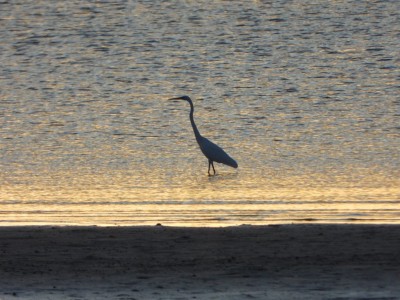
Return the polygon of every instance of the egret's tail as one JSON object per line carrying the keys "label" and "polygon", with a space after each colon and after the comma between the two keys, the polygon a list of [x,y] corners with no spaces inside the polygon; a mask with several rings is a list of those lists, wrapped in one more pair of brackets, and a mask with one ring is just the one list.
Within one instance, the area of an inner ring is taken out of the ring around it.
{"label": "egret's tail", "polygon": [[227,161],[222,162],[225,164],[229,166],[234,168],[238,168],[238,165],[236,161],[230,157],[228,157],[230,158],[225,160]]}

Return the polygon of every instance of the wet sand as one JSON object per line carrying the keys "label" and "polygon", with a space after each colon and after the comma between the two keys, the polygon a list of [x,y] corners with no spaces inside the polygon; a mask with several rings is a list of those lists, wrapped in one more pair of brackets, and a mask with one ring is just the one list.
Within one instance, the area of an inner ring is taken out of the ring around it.
{"label": "wet sand", "polygon": [[146,227],[0,227],[0,299],[309,299],[400,299],[400,226],[378,225],[283,225],[279,226],[246,226],[222,228],[179,228],[159,226]]}

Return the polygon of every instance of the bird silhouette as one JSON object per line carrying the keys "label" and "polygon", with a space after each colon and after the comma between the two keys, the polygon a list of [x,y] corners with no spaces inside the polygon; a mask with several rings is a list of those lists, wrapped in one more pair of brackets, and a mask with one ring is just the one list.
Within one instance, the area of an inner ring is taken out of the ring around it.
{"label": "bird silhouette", "polygon": [[232,158],[221,148],[217,145],[201,135],[194,121],[194,116],[193,118],[194,110],[194,106],[192,100],[187,96],[183,96],[179,97],[168,99],[170,100],[184,100],[189,102],[191,108],[189,118],[190,116],[190,121],[193,129],[196,140],[202,152],[207,158],[209,163],[208,168],[208,175],[211,177],[210,170],[212,166],[214,176],[216,173],[213,162],[221,163],[229,166],[235,168],[239,167],[238,166],[237,162]]}

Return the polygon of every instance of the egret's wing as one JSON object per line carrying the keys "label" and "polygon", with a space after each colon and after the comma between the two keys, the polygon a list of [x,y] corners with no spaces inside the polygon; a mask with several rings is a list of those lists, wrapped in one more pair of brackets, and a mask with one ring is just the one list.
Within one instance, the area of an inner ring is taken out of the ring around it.
{"label": "egret's wing", "polygon": [[238,166],[237,162],[232,158],[221,148],[206,138],[202,137],[202,138],[199,142],[198,140],[201,149],[204,155],[209,159],[216,162],[225,164],[234,168],[237,168]]}

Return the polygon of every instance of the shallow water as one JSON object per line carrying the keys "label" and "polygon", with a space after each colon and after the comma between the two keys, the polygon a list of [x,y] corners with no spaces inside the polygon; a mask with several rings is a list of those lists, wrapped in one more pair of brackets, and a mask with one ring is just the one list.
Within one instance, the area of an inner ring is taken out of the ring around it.
{"label": "shallow water", "polygon": [[[82,224],[115,225],[162,224],[193,226],[220,226],[238,224],[262,224],[304,222],[343,222],[400,223],[400,157],[399,153],[400,79],[400,3],[396,1],[372,1],[298,2],[282,1],[206,1],[150,1],[80,2],[25,1],[20,3],[4,1],[0,4],[0,170],[0,211],[2,224]],[[187,94],[194,99],[195,119],[201,133],[224,148],[240,164],[237,170],[216,164],[217,176],[207,177],[207,161],[198,148],[188,119],[189,107],[187,103],[167,102],[168,98]]]}

